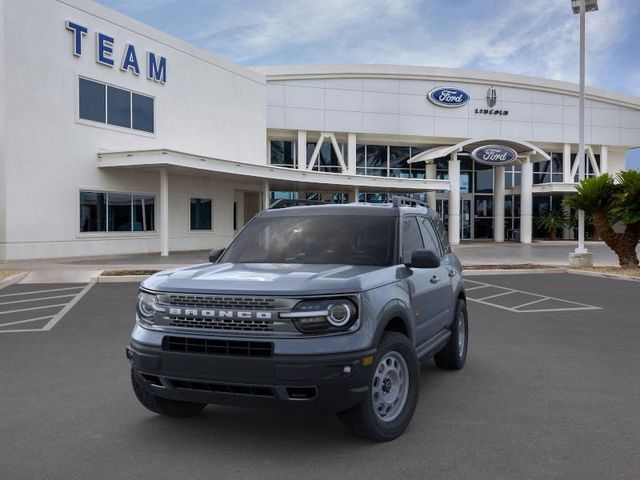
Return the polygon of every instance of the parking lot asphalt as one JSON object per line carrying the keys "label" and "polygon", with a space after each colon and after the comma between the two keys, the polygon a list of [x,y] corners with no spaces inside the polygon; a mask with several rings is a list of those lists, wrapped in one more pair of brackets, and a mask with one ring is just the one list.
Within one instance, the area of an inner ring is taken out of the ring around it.
{"label": "parking lot asphalt", "polygon": [[[348,435],[335,418],[212,406],[190,420],[157,417],[138,404],[131,390],[124,350],[132,324],[137,286],[133,284],[96,284],[49,331],[0,333],[0,479],[198,479],[255,478],[354,479],[377,478],[431,479],[638,479],[640,462],[640,282],[563,274],[473,276],[468,278],[489,286],[497,293],[516,288],[516,295],[546,297],[587,305],[592,309],[541,308],[535,312],[516,312],[490,304],[470,301],[470,347],[466,368],[458,372],[439,371],[431,361],[422,366],[420,399],[412,424],[403,436],[388,444],[375,444]],[[0,290],[0,294],[12,293],[13,286]]]}

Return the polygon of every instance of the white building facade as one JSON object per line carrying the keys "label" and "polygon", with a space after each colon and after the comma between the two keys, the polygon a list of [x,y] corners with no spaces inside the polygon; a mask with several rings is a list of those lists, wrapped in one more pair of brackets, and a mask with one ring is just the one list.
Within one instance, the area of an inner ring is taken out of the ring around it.
{"label": "white building facade", "polygon": [[[449,227],[450,241],[483,240],[530,242],[547,234],[536,227],[535,218],[562,207],[562,198],[575,190],[578,129],[577,85],[551,80],[485,72],[423,67],[362,65],[243,68],[87,0],[0,0],[0,260],[204,249],[225,246],[250,218],[277,198],[319,198],[334,202],[385,201],[395,194],[413,195],[436,207]],[[640,98],[587,88],[586,131],[588,175],[623,170],[627,149],[640,145]],[[514,152],[511,163],[496,166],[473,160],[472,151],[492,145]],[[571,239],[571,228],[558,235]]]}

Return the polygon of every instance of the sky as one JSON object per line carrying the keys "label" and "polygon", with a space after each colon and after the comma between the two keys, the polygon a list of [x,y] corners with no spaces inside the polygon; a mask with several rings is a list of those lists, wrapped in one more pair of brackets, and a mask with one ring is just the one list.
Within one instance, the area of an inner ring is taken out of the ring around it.
{"label": "sky", "polygon": [[[569,0],[229,0],[98,0],[99,3],[242,65],[371,63],[457,67],[529,75],[578,82],[579,23],[577,15],[572,14]],[[586,14],[586,81],[588,85],[640,96],[640,0],[598,0],[600,11]],[[640,149],[631,152],[628,158],[629,166],[640,169]]]}

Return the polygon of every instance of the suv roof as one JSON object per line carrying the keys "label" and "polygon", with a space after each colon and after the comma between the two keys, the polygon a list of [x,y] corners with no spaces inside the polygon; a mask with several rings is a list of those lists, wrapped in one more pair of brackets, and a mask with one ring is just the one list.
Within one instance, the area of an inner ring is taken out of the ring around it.
{"label": "suv roof", "polygon": [[393,203],[357,203],[341,204],[323,203],[322,202],[297,206],[292,205],[288,206],[271,208],[262,212],[262,215],[273,216],[287,216],[294,213],[297,215],[356,215],[397,216],[408,213],[434,214],[436,212],[429,207],[420,205],[413,206],[405,205],[397,205]]}

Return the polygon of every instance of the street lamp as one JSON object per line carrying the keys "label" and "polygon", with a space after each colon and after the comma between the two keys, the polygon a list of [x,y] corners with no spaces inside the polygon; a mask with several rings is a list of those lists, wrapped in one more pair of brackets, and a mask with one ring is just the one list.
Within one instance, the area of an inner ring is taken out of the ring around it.
{"label": "street lamp", "polygon": [[[584,136],[585,138],[585,13],[588,11],[597,11],[598,7],[597,0],[571,0],[572,12],[580,15],[580,67],[579,90],[579,137],[578,162],[579,181],[584,180],[586,170]],[[587,254],[588,252],[585,246],[585,214],[583,210],[578,210],[578,245],[575,250],[575,254]]]}

